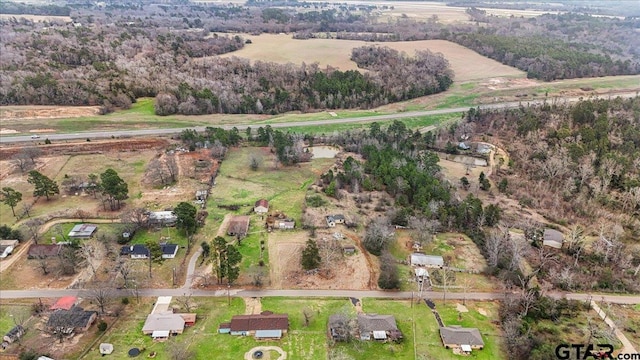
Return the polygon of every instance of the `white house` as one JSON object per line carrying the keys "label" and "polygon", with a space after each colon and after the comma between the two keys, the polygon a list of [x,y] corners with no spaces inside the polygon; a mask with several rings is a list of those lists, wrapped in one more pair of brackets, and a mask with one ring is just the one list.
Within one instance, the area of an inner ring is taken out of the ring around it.
{"label": "white house", "polygon": [[442,256],[432,255],[428,255],[420,253],[412,253],[410,257],[410,262],[412,266],[425,267],[441,267],[445,264]]}
{"label": "white house", "polygon": [[260,214],[264,214],[268,212],[269,208],[269,204],[268,200],[264,199],[257,200],[254,206],[254,212]]}

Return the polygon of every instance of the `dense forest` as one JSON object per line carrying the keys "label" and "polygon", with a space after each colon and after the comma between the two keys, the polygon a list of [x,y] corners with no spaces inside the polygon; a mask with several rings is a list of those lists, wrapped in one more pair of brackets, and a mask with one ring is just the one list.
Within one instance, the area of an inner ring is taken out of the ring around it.
{"label": "dense forest", "polygon": [[[4,2],[0,11],[7,13],[69,14],[74,23],[65,23],[60,20],[40,22],[11,18],[0,21],[0,104],[38,104],[103,105],[106,112],[115,107],[125,107],[140,96],[158,96],[158,114],[251,113],[276,113],[293,110],[305,111],[328,108],[366,108],[446,90],[453,78],[442,59],[432,54],[417,54],[415,58],[394,54],[398,68],[378,60],[375,66],[361,64],[368,72],[344,72],[303,64],[290,67],[264,63],[251,64],[240,59],[220,60],[214,56],[242,48],[246,42],[234,33],[288,33],[297,38],[323,37],[375,41],[441,39],[453,41],[499,61],[526,71],[529,77],[547,80],[608,75],[636,74],[640,72],[640,37],[636,36],[640,21],[634,17],[624,19],[573,14],[545,15],[533,18],[496,17],[476,8],[468,8],[469,22],[445,24],[439,22],[436,16],[424,22],[403,16],[380,22],[379,12],[389,6],[292,2],[251,2],[244,5],[202,5],[180,2],[161,4],[111,1],[99,6],[80,2],[61,7],[43,7]],[[401,83],[410,78],[411,85]],[[370,56],[375,48],[367,48]]]}

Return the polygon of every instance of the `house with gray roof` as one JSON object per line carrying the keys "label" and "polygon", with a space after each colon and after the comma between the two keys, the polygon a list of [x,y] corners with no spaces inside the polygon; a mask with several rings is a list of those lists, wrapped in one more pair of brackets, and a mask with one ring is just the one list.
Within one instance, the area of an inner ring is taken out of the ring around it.
{"label": "house with gray roof", "polygon": [[72,239],[90,239],[97,230],[97,226],[90,224],[79,224],[74,226],[70,232],[68,233],[68,237]]}
{"label": "house with gray roof", "polygon": [[546,246],[552,247],[557,249],[561,249],[563,245],[564,239],[564,235],[560,232],[554,229],[546,228],[543,233],[543,245]]}
{"label": "house with gray roof", "polygon": [[428,255],[421,253],[412,253],[410,256],[410,265],[418,267],[440,267],[444,266],[444,260],[442,256],[434,255]]}
{"label": "house with gray roof", "polygon": [[75,332],[81,332],[86,331],[97,318],[97,311],[86,311],[80,307],[74,306],[69,310],[58,310],[51,313],[46,325],[49,330],[54,333],[62,332],[63,333],[69,335]]}
{"label": "house with gray roof", "polygon": [[395,317],[392,315],[364,314],[358,314],[357,321],[361,340],[373,340],[371,339],[382,341],[391,340],[395,341],[402,338],[402,334],[397,327]]}
{"label": "house with gray roof", "polygon": [[474,349],[483,349],[484,345],[481,334],[477,328],[464,328],[458,325],[453,326],[441,327],[440,330],[441,339],[445,348],[450,349],[459,348],[462,352],[470,353]]}

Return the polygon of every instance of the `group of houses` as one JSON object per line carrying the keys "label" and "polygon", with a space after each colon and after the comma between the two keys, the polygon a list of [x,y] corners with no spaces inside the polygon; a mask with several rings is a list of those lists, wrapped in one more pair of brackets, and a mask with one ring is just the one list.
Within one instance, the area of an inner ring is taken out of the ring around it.
{"label": "group of houses", "polygon": [[196,323],[196,313],[174,313],[170,306],[172,296],[159,296],[151,312],[147,317],[142,329],[143,335],[150,335],[153,340],[161,341],[166,340],[171,336],[175,336],[183,333],[185,327],[192,326]]}
{"label": "group of houses", "polygon": [[366,314],[357,314],[357,334],[353,333],[350,323],[350,319],[345,315],[334,314],[329,317],[328,324],[328,337],[334,341],[338,342],[347,341],[354,337],[362,341],[374,340],[379,341],[401,341],[403,337],[402,332],[398,329],[395,317],[392,315]]}
{"label": "group of houses", "polygon": [[[47,320],[44,329],[49,333],[57,337],[70,337],[80,333],[86,332],[96,320],[98,313],[95,311],[88,311],[79,306],[79,299],[74,296],[65,296],[60,298],[48,308],[46,315]],[[11,344],[17,341],[25,334],[26,330],[21,324],[15,326],[4,335],[1,346],[4,350]]]}
{"label": "group of houses", "polygon": [[254,205],[254,213],[258,214],[262,216],[267,215],[265,222],[265,226],[269,232],[274,229],[287,230],[291,230],[295,228],[295,220],[292,219],[280,212],[269,214],[269,201],[265,199],[261,199],[256,201]]}

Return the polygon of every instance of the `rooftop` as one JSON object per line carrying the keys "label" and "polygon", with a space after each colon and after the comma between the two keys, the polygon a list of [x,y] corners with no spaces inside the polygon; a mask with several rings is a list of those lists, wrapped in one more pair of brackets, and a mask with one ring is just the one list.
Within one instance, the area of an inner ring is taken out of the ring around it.
{"label": "rooftop", "polygon": [[79,224],[74,226],[67,236],[72,237],[89,237],[97,230],[97,226],[96,225],[88,224]]}
{"label": "rooftop", "polygon": [[374,331],[389,331],[398,330],[395,317],[392,315],[363,314],[358,314],[358,326],[361,333],[368,333]]}
{"label": "rooftop", "polygon": [[437,266],[444,266],[444,261],[442,256],[434,255],[428,255],[420,253],[411,253],[411,265],[417,265],[422,266],[426,265]]}
{"label": "rooftop", "polygon": [[78,299],[74,296],[65,296],[60,298],[48,309],[51,310],[70,310],[76,303]]}
{"label": "rooftop", "polygon": [[459,326],[451,326],[447,327],[440,327],[440,333],[441,337],[444,344],[466,345],[475,346],[484,346],[481,334],[477,328],[463,328]]}
{"label": "rooftop", "polygon": [[239,315],[233,316],[231,321],[230,326],[232,332],[239,331],[270,330],[287,330],[289,326],[288,314],[275,314],[267,313],[269,314],[262,313],[264,314],[246,315]]}

